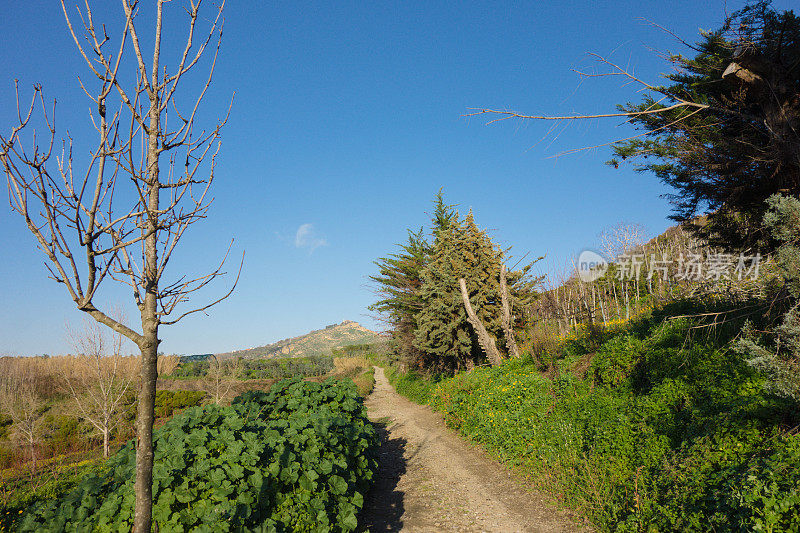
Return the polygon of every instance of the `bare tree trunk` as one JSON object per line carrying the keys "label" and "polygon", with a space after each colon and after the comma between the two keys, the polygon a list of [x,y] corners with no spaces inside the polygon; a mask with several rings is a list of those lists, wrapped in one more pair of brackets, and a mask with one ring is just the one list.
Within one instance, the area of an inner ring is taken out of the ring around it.
{"label": "bare tree trunk", "polygon": [[502,310],[502,323],[507,346],[510,355],[515,358],[519,358],[520,356],[516,342],[513,327],[506,278],[506,266],[501,264],[500,275],[500,286]]}
{"label": "bare tree trunk", "polygon": [[[155,396],[157,379],[158,340],[158,263],[157,234],[160,188],[159,174],[160,96],[156,91],[150,91],[149,129],[147,153],[147,204],[149,214],[146,225],[142,229],[145,253],[145,296],[141,313],[143,336],[141,351],[141,374],[137,420],[137,463],[135,487],[136,503],[135,507],[134,528],[135,533],[149,533],[151,529],[153,448],[152,438]],[[156,43],[154,50],[152,69],[152,87],[157,87],[158,83],[161,28],[161,2],[159,2],[156,27]]]}
{"label": "bare tree trunk", "polygon": [[31,436],[31,439],[29,443],[32,463],[32,472],[36,472],[37,468],[37,462],[36,445],[35,438]]}
{"label": "bare tree trunk", "polygon": [[605,311],[603,299],[603,295],[601,294],[599,299],[599,303],[601,311],[604,326],[606,325],[607,321],[606,311]]}
{"label": "bare tree trunk", "polygon": [[151,533],[152,489],[152,473],[154,453],[152,439],[154,416],[155,393],[157,377],[157,342],[156,338],[157,324],[145,330],[145,336],[153,335],[152,341],[141,347],[142,364],[141,369],[141,381],[138,400],[136,429],[137,435],[135,498],[134,533]]}
{"label": "bare tree trunk", "polygon": [[625,300],[626,312],[626,320],[630,320],[630,301],[628,287],[626,283],[623,283],[623,287]]}
{"label": "bare tree trunk", "polygon": [[501,363],[501,358],[494,339],[490,335],[474,311],[469,300],[469,295],[464,278],[460,278],[459,283],[463,301],[468,315],[468,320],[475,330],[481,347],[492,365],[493,366],[499,366]]}

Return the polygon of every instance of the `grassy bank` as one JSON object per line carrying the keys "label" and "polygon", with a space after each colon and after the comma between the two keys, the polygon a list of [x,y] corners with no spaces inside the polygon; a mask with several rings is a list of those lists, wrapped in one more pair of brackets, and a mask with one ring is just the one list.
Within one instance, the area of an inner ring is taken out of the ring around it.
{"label": "grassy bank", "polygon": [[[556,495],[567,505],[582,512],[601,530],[630,531],[784,531],[800,529],[800,438],[797,433],[799,406],[764,392],[763,378],[728,348],[732,335],[724,328],[708,329],[694,319],[670,317],[685,313],[686,302],[612,329],[595,328],[578,332],[558,347],[556,371],[544,376],[538,363],[530,359],[509,361],[497,368],[482,368],[436,381],[417,374],[388,371],[389,378],[400,393],[415,401],[429,404],[444,415],[448,424],[469,438],[484,445],[495,456],[522,469],[536,486]],[[731,324],[731,333],[740,325]]]}

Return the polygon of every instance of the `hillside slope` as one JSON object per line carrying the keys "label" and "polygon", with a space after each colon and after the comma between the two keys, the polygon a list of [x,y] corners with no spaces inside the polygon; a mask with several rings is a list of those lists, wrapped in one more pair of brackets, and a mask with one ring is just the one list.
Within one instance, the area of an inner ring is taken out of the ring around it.
{"label": "hillside slope", "polygon": [[381,341],[382,337],[377,333],[368,329],[353,321],[346,320],[338,324],[330,325],[323,329],[315,330],[301,336],[281,340],[271,344],[235,351],[216,354],[219,358],[238,357],[250,359],[261,358],[286,357],[303,357],[327,355],[331,354],[332,350],[348,345],[359,344],[368,344]]}

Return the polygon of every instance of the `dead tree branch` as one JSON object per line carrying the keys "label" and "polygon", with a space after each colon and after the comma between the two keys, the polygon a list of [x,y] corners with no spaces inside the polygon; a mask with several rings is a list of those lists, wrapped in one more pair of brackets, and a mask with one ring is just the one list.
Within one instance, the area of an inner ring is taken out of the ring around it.
{"label": "dead tree branch", "polygon": [[477,316],[470,302],[465,280],[464,278],[459,278],[459,284],[462,297],[468,317],[468,320],[475,330],[480,345],[493,367],[501,365],[501,357],[496,345],[494,338],[490,335],[483,324]]}

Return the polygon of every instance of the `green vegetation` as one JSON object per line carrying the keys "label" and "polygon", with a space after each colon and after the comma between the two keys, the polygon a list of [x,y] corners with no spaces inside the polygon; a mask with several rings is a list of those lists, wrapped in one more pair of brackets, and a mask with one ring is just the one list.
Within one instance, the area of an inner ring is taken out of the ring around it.
{"label": "green vegetation", "polygon": [[673,316],[711,311],[709,306],[688,300],[667,306],[618,329],[584,328],[562,344],[556,377],[543,376],[536,361],[529,359],[509,361],[497,368],[478,369],[436,382],[415,374],[388,373],[399,392],[417,401],[426,401],[445,416],[448,424],[487,448],[498,457],[520,467],[536,484],[562,496],[567,504],[581,510],[603,531],[788,531],[800,528],[800,436],[795,432],[800,420],[797,402],[768,393],[764,386],[765,378],[730,348],[741,321],[733,321],[711,332],[700,319],[669,319]]}
{"label": "green vegetation", "polygon": [[[240,379],[280,379],[298,376],[321,376],[333,370],[333,356],[312,356],[310,357],[281,357],[270,359],[242,359],[240,367],[235,378]],[[207,377],[210,365],[209,361],[188,361],[181,364],[170,377],[177,379],[188,379]]]}
{"label": "green vegetation", "polygon": [[399,371],[395,368],[386,368],[386,375],[390,382],[395,388],[398,393],[413,401],[424,404],[428,402],[436,388],[437,382],[435,378],[424,375],[414,371],[406,372]]}
{"label": "green vegetation", "polygon": [[[237,397],[229,408],[216,405],[194,407],[173,418],[155,432],[154,501],[153,518],[161,530],[257,531],[350,531],[356,528],[356,515],[377,468],[374,454],[378,439],[354,386],[346,381],[328,380],[320,384],[294,379],[277,382],[268,392],[249,392]],[[19,531],[110,530],[130,529],[133,520],[135,450],[132,442],[108,460],[99,474],[87,476],[68,495],[42,503],[25,513],[19,525]]]}
{"label": "green vegetation", "polygon": [[299,376],[321,376],[326,374],[334,368],[333,357],[327,356],[310,356],[312,357],[250,360],[242,360],[241,377],[245,379],[266,379],[283,378]]}
{"label": "green vegetation", "polygon": [[192,360],[188,361],[182,361],[178,367],[168,376],[171,379],[198,378],[203,377],[208,373],[209,365],[210,367],[209,361],[203,360]]}
{"label": "green vegetation", "polygon": [[25,511],[39,502],[48,501],[60,498],[76,488],[79,482],[88,476],[97,475],[102,471],[102,465],[95,460],[87,460],[76,463],[49,469],[45,473],[32,477],[23,472],[8,472],[0,473],[0,523],[0,532],[6,532],[15,531],[17,523]]}
{"label": "green vegetation", "polygon": [[178,410],[200,405],[208,395],[205,391],[172,390],[160,390],[156,392],[155,405],[155,413],[157,418],[166,418],[170,417]]}
{"label": "green vegetation", "polygon": [[[392,341],[395,355],[413,368],[450,372],[486,363],[486,355],[479,345],[474,327],[470,324],[459,286],[459,279],[464,278],[470,301],[478,318],[489,332],[501,342],[499,348],[508,348],[501,321],[500,271],[509,250],[502,250],[476,225],[472,211],[462,220],[453,206],[445,204],[441,190],[435,200],[429,242],[423,228],[416,232],[409,231],[409,242],[401,246],[399,252],[378,260],[379,275],[371,277],[381,298],[369,308],[385,314],[393,328]],[[524,306],[533,298],[535,288],[542,278],[527,278],[532,263],[508,274],[508,289],[511,306]]]}

